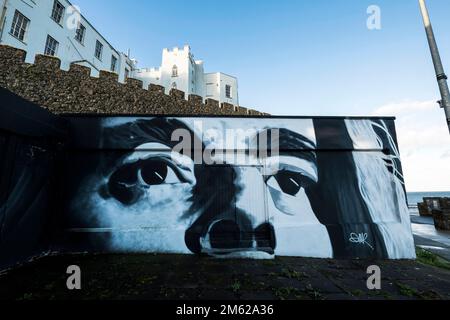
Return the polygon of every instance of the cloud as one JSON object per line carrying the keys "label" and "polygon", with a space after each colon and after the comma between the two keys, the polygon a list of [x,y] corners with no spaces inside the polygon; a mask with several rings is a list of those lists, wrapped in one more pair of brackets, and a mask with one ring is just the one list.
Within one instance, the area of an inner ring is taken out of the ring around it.
{"label": "cloud", "polygon": [[406,101],[395,103],[390,103],[382,106],[376,109],[373,113],[374,115],[383,116],[395,115],[397,116],[406,114],[410,114],[414,112],[419,112],[423,111],[432,110],[438,107],[437,102],[433,100],[423,101],[416,101],[404,100]]}
{"label": "cloud", "polygon": [[396,128],[402,160],[407,189],[411,191],[450,191],[450,170],[448,170],[448,158],[450,158],[450,135],[446,124],[444,112],[434,100],[419,101],[405,100],[404,101],[388,103],[375,109],[372,114],[376,116],[394,116],[397,118],[396,123]]}

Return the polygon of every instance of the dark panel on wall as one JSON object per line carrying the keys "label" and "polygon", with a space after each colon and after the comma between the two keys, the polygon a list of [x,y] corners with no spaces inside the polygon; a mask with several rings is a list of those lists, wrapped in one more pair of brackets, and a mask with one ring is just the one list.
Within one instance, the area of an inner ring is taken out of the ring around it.
{"label": "dark panel on wall", "polygon": [[28,102],[0,88],[0,221],[0,267],[4,268],[25,260],[33,256],[38,255],[50,249],[52,235],[54,231],[51,226],[51,220],[54,209],[61,205],[55,185],[57,166],[57,154],[62,145],[60,141],[67,139],[64,120],[58,118],[39,107]]}

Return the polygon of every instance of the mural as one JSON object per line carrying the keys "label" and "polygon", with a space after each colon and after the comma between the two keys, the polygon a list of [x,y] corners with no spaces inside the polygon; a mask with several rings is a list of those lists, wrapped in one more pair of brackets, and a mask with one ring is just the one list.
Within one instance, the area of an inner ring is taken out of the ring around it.
{"label": "mural", "polygon": [[67,117],[73,138],[65,162],[65,175],[63,185],[67,207],[59,222],[64,234],[59,245],[69,250],[128,252],[162,252],[207,254],[217,256],[244,256],[262,258],[278,255],[332,258],[414,258],[415,254],[393,119],[297,118],[230,118],[208,117],[203,118],[173,117]]}

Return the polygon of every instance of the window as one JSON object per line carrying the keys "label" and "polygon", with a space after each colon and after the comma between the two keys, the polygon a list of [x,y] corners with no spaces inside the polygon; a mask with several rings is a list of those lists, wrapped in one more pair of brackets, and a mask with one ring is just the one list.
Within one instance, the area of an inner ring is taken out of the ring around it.
{"label": "window", "polygon": [[117,58],[113,55],[111,59],[111,71],[114,72],[116,71],[117,62]]}
{"label": "window", "polygon": [[177,89],[177,86],[176,82],[173,82],[172,85],[172,89]]}
{"label": "window", "polygon": [[56,22],[61,25],[61,21],[64,15],[65,8],[59,1],[55,0],[53,6],[51,18]]}
{"label": "window", "polygon": [[225,88],[225,94],[227,98],[232,98],[232,87],[230,85],[226,85]]}
{"label": "window", "polygon": [[99,41],[97,40],[96,44],[95,53],[95,57],[100,60],[102,59],[103,44]]}
{"label": "window", "polygon": [[178,68],[175,64],[172,69],[172,77],[178,77]]}
{"label": "window", "polygon": [[22,41],[24,40],[25,34],[27,30],[27,28],[30,22],[31,21],[27,18],[17,10],[16,9],[14,16],[10,32],[13,36]]}
{"label": "window", "polygon": [[126,80],[129,76],[129,71],[126,67],[125,72],[125,78]]}
{"label": "window", "polygon": [[85,36],[86,28],[80,23],[76,31],[76,35],[75,38],[79,43],[83,44]]}
{"label": "window", "polygon": [[55,56],[57,53],[58,48],[59,44],[58,41],[57,41],[49,35],[48,34],[45,47],[45,51],[44,54],[46,55]]}

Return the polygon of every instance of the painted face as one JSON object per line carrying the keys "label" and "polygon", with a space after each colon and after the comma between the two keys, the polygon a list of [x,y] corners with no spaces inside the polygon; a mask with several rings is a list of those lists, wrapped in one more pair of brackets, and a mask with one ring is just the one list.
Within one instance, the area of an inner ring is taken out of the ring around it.
{"label": "painted face", "polygon": [[187,211],[190,205],[189,201],[195,181],[192,159],[181,155],[173,157],[171,149],[164,145],[157,143],[147,143],[139,146],[130,154],[116,163],[97,189],[102,192],[92,193],[90,200],[90,207],[92,212],[102,224],[108,226],[111,230],[110,245],[113,249],[121,251],[144,251],[190,253],[184,242],[184,232],[192,222],[190,218],[180,219],[183,212]]}
{"label": "painted face", "polygon": [[[197,182],[198,189],[208,188],[209,201],[199,208],[195,206],[199,213],[199,217],[187,232],[187,243],[193,252],[202,252],[228,254],[242,254],[247,255],[249,251],[263,253],[276,253],[282,255],[295,255],[299,253],[316,257],[332,257],[332,249],[327,230],[317,219],[305,191],[310,185],[317,183],[318,175],[315,154],[311,151],[315,146],[310,140],[299,134],[289,130],[279,130],[281,155],[266,157],[255,162],[250,155],[234,154],[218,158],[227,160],[226,165],[198,168],[201,177]],[[256,133],[260,136],[266,129]],[[251,150],[253,143],[249,141]]]}
{"label": "painted face", "polygon": [[[403,258],[414,256],[414,243],[411,235],[400,163],[393,127],[383,121],[341,119],[233,118],[110,117],[98,119],[77,119],[83,123],[75,125],[77,139],[70,165],[74,170],[68,174],[68,191],[71,201],[67,216],[63,222],[67,232],[64,242],[70,247],[99,251],[205,253],[215,255],[265,257],[273,255],[346,258],[351,257]],[[179,129],[186,131],[190,142],[181,151],[172,136]],[[195,155],[184,150],[201,152],[200,163]],[[77,148],[92,150],[100,152],[79,153]],[[267,152],[259,144],[265,135]],[[278,139],[274,139],[269,130],[278,130]],[[273,143],[278,144],[278,152],[273,152]]]}
{"label": "painted face", "polygon": [[[280,130],[280,153],[275,155],[271,153],[262,158],[254,159],[252,153],[230,152],[218,162],[216,153],[210,158],[213,162],[195,164],[193,156],[174,152],[174,143],[170,142],[170,134],[178,124],[161,122],[141,121],[120,127],[112,127],[110,137],[118,135],[133,142],[136,146],[129,152],[109,163],[107,168],[100,171],[88,183],[95,192],[91,193],[86,208],[102,226],[106,226],[110,232],[109,245],[114,250],[121,251],[193,253],[205,253],[217,255],[243,255],[262,256],[274,254],[330,257],[332,251],[326,228],[319,223],[304,190],[318,181],[318,171],[313,150],[315,144],[303,135],[287,129]],[[213,134],[202,139],[202,148],[206,150],[221,139]],[[255,146],[250,139],[243,139],[240,145],[250,149]],[[256,137],[268,129],[255,130]]]}
{"label": "painted face", "polygon": [[271,168],[276,164],[278,170],[266,176],[266,187],[270,195],[272,201],[268,202],[269,211],[273,213],[275,224],[275,232],[277,241],[276,254],[278,255],[291,256],[300,254],[304,256],[317,257],[332,257],[332,248],[326,227],[321,224],[314,213],[312,209],[310,201],[306,194],[306,189],[312,186],[318,182],[318,173],[316,164],[312,161],[292,155],[290,156],[281,156],[274,159],[269,158],[267,163],[267,168]]}

